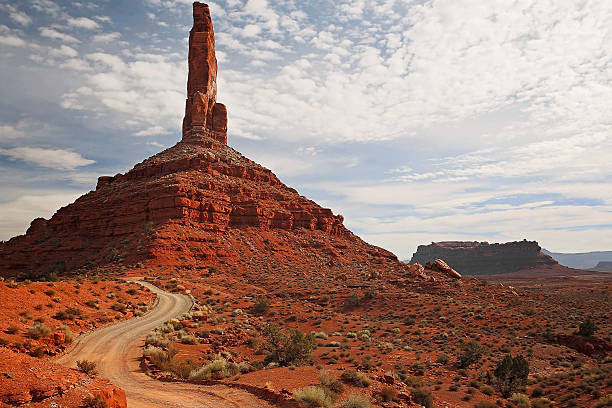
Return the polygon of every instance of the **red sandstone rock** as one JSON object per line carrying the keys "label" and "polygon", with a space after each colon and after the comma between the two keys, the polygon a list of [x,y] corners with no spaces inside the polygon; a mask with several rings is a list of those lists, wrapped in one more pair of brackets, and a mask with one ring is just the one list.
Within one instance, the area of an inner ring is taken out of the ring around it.
{"label": "red sandstone rock", "polygon": [[436,270],[454,278],[460,279],[462,276],[441,259],[437,258],[431,265],[431,269]]}
{"label": "red sandstone rock", "polygon": [[53,341],[55,345],[61,345],[65,343],[66,335],[64,331],[58,331],[54,333],[53,334]]}
{"label": "red sandstone rock", "polygon": [[227,111],[224,105],[216,103],[217,90],[216,86],[217,64],[215,53],[215,43],[213,25],[208,5],[196,1],[193,5],[193,15],[194,23],[189,38],[189,69],[185,115],[183,123],[183,138],[196,138],[205,135],[225,144],[227,143]]}

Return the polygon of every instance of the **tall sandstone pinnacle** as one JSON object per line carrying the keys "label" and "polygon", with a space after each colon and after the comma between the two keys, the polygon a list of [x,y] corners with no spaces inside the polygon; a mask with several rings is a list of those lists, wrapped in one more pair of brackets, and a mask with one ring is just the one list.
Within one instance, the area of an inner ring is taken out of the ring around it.
{"label": "tall sandstone pinnacle", "polygon": [[217,63],[215,53],[215,43],[213,25],[208,5],[196,1],[193,5],[193,27],[190,32],[189,41],[189,55],[188,60],[189,68],[185,114],[183,122],[183,139],[207,136],[225,144],[227,143],[227,111],[225,105],[216,102],[217,90],[216,84],[217,70]]}
{"label": "tall sandstone pinnacle", "polygon": [[257,284],[276,286],[290,282],[283,277],[298,277],[303,282],[312,282],[317,275],[321,284],[331,284],[340,280],[354,285],[382,273],[403,281],[406,277],[423,278],[421,272],[414,272],[389,251],[366,243],[344,226],[342,217],[310,200],[284,184],[269,170],[245,157],[227,145],[225,106],[216,103],[216,64],[211,17],[207,5],[194,3],[194,26],[190,33],[188,95],[182,140],[175,145],[143,161],[124,174],[99,177],[96,189],[57,211],[50,219],[36,218],[25,233],[0,244],[0,276],[19,276],[37,278],[53,272],[60,274],[77,270],[86,271],[98,268],[116,270],[143,267],[150,273],[154,271],[207,271],[211,265],[241,276],[257,276]]}

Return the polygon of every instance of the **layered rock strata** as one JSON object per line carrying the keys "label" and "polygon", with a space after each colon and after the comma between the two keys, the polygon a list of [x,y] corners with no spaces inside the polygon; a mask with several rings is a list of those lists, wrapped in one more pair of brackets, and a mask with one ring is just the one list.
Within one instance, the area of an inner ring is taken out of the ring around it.
{"label": "layered rock strata", "polygon": [[526,269],[558,265],[552,258],[542,253],[540,247],[537,242],[524,240],[500,244],[496,243],[451,241],[433,243],[429,245],[420,245],[410,261],[412,263],[422,263],[433,262],[440,257],[451,267],[461,274],[468,275],[485,275],[509,273],[520,271]]}

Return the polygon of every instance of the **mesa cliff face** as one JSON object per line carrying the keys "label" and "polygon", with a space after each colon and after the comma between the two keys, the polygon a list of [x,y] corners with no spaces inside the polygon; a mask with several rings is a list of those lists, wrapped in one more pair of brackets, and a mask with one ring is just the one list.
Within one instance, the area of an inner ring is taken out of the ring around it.
{"label": "mesa cliff face", "polygon": [[342,217],[306,198],[284,184],[269,170],[248,159],[227,145],[227,119],[225,107],[216,102],[216,81],[217,65],[214,50],[214,34],[208,6],[195,2],[194,7],[194,26],[190,33],[189,68],[186,108],[182,140],[172,147],[139,163],[127,173],[100,177],[96,188],[55,213],[50,220],[40,218],[33,221],[26,234],[0,244],[0,275],[38,275],[113,264],[129,266],[206,268],[210,265],[232,265],[239,270],[253,268],[295,272],[311,270],[334,277],[366,275],[371,270],[385,270],[403,276],[411,272],[392,253],[364,242],[344,227]]}
{"label": "mesa cliff face", "polygon": [[556,261],[541,252],[541,248],[537,242],[524,240],[500,244],[498,243],[451,241],[439,242],[428,245],[420,245],[410,261],[412,263],[422,263],[431,262],[437,258],[443,259],[459,273],[469,275],[486,275],[510,273],[532,268],[547,267],[558,265]]}

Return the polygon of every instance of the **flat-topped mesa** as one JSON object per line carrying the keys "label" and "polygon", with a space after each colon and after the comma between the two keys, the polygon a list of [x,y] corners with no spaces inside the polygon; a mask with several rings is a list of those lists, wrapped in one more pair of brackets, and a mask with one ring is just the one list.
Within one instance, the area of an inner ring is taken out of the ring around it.
{"label": "flat-topped mesa", "polygon": [[183,140],[190,139],[197,139],[203,136],[207,136],[227,145],[227,111],[224,105],[216,102],[216,86],[217,66],[213,26],[208,5],[194,1],[193,8],[194,25],[190,32],[189,43],[189,55],[188,59],[189,69],[187,88],[187,96],[185,114],[183,125]]}

